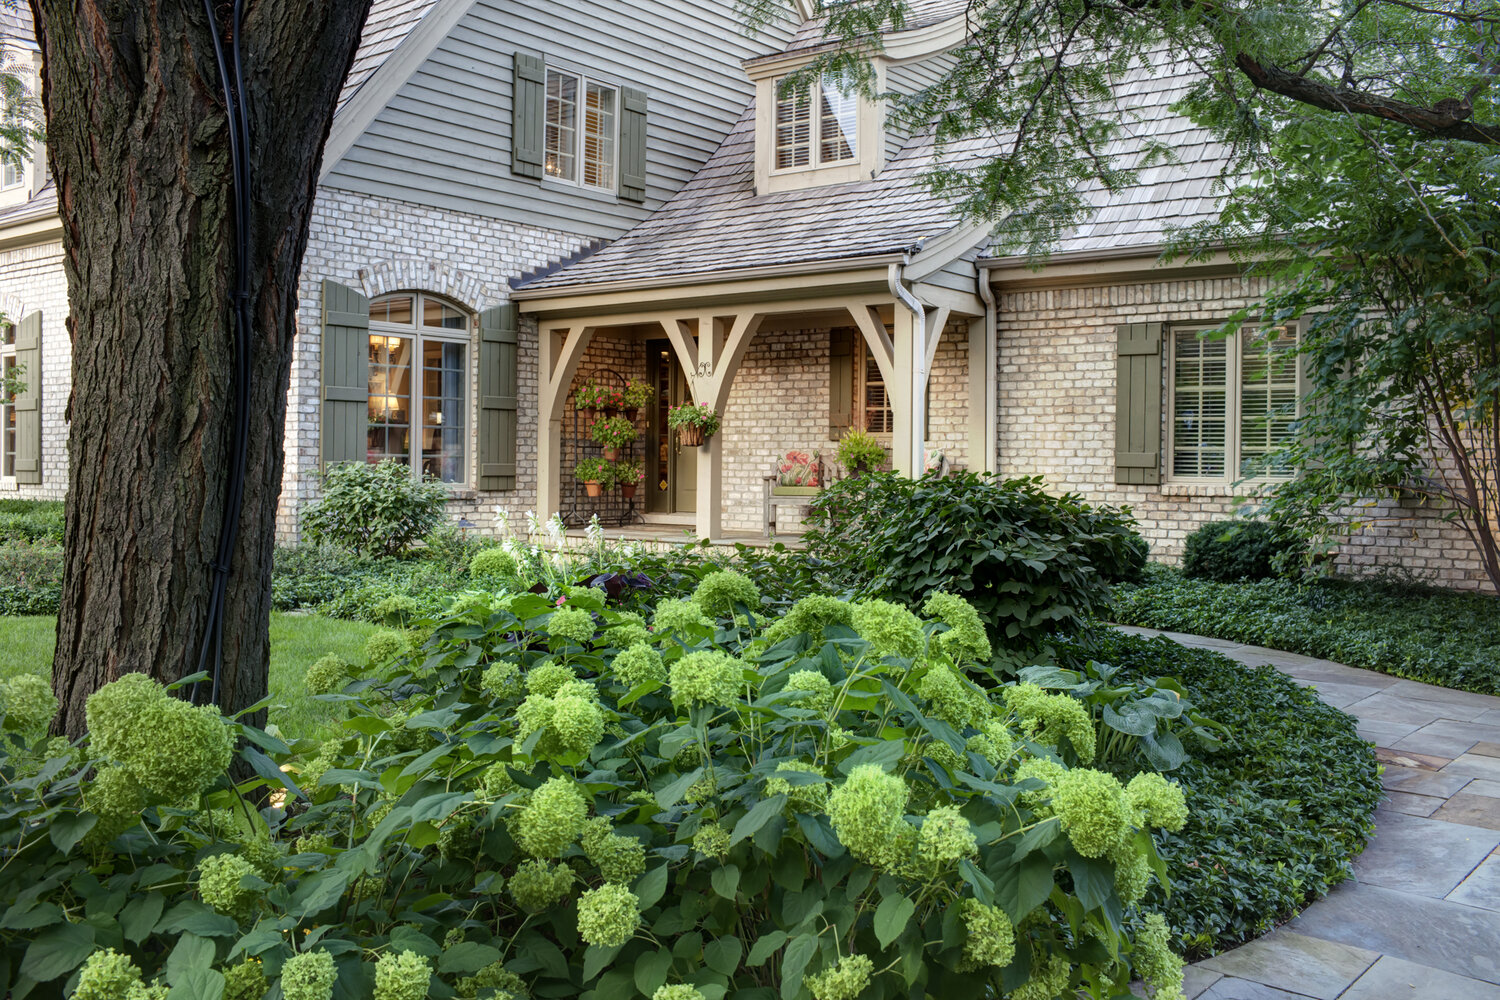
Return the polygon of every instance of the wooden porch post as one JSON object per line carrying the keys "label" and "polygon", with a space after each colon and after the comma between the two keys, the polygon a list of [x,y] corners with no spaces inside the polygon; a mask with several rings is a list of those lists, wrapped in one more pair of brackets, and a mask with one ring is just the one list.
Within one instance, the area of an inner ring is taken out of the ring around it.
{"label": "wooden porch post", "polygon": [[544,520],[561,509],[562,409],[584,351],[597,328],[578,324],[563,331],[543,325],[538,334],[539,364],[538,369],[537,516]]}
{"label": "wooden porch post", "polygon": [[[722,535],[722,484],[723,462],[722,433],[709,437],[699,451],[697,467],[696,533],[702,539],[716,539]],[[728,392],[720,393],[720,377],[723,360],[724,332],[723,321],[709,314],[698,317],[697,376],[695,380],[696,402],[710,406],[722,416],[724,403]]]}
{"label": "wooden porch post", "polygon": [[922,403],[921,387],[925,382],[921,369],[925,360],[925,345],[919,343],[921,331],[915,315],[899,303],[895,307],[892,341],[895,378],[886,382],[893,413],[892,465],[896,472],[909,477],[920,476],[922,469],[922,414],[918,409]]}

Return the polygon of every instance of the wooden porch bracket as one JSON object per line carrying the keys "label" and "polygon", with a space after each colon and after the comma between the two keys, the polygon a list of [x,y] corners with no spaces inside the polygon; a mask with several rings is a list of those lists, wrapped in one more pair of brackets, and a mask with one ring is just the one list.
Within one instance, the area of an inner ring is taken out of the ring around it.
{"label": "wooden porch bracket", "polygon": [[561,510],[562,409],[584,352],[595,334],[596,326],[575,325],[562,330],[544,325],[538,330],[539,375],[537,481],[537,514],[544,519]]}

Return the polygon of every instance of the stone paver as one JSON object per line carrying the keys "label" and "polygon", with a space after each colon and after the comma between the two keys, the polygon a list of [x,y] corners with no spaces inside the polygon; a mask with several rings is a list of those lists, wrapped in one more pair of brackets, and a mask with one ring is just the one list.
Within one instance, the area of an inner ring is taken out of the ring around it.
{"label": "stone paver", "polygon": [[[1187,1000],[1500,1000],[1500,698],[1451,690],[1285,652],[1177,633],[1169,636],[1184,645],[1213,649],[1250,666],[1270,665],[1318,691],[1322,699],[1355,717],[1360,735],[1375,744],[1389,800],[1376,811],[1376,833],[1355,866],[1355,877],[1269,935],[1188,968]],[[1129,632],[1155,636],[1154,630],[1125,628]]]}

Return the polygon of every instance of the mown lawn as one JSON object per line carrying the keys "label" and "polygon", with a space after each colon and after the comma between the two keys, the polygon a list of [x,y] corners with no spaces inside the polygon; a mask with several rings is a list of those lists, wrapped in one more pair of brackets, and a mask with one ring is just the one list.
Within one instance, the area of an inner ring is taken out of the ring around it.
{"label": "mown lawn", "polygon": [[[363,662],[363,648],[368,636],[379,630],[375,625],[302,614],[275,614],[271,616],[269,687],[274,700],[269,712],[269,721],[288,738],[321,735],[341,714],[340,707],[310,700],[302,681],[307,667],[327,653],[333,652],[353,662]],[[48,673],[55,643],[55,618],[51,616],[0,617],[0,677],[10,677],[22,672]]]}

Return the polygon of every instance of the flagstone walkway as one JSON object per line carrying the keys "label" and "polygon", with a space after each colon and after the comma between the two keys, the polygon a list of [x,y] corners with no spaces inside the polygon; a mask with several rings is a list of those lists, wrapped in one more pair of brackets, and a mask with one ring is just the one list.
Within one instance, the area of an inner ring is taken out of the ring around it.
{"label": "flagstone walkway", "polygon": [[1376,809],[1376,834],[1354,866],[1354,877],[1305,909],[1298,917],[1264,937],[1189,967],[1186,994],[1193,1000],[1500,1000],[1500,723],[1500,698],[1450,690],[1300,655],[1215,639],[1139,628],[1123,628],[1135,634],[1167,636],[1185,645],[1212,649],[1248,665],[1271,665],[1315,689],[1323,700],[1357,717],[1359,733],[1375,745],[1389,799]]}

